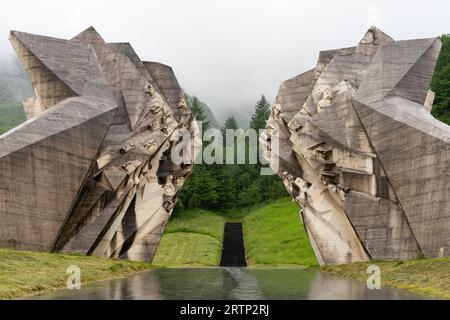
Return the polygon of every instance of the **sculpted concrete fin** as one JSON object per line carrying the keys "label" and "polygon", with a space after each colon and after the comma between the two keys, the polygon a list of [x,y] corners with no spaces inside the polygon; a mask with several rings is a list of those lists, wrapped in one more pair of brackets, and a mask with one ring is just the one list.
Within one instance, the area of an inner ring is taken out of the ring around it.
{"label": "sculpted concrete fin", "polygon": [[[50,251],[60,229],[66,218],[84,180],[113,117],[115,110],[111,110],[91,118],[84,122],[47,136],[5,155],[0,155],[0,184],[6,188],[6,192],[0,192],[0,217],[4,232],[0,233],[0,245],[21,249]],[[19,131],[15,131],[5,139],[0,139],[0,145],[11,143],[20,140]],[[78,150],[78,154],[73,154],[72,150]],[[31,135],[32,131],[26,135]],[[22,130],[26,129],[25,125]]]}
{"label": "sculpted concrete fin", "polygon": [[19,41],[53,73],[72,90],[79,96],[83,95],[83,91],[84,83],[87,79],[81,75],[87,71],[86,65],[89,61],[89,57],[93,49],[88,46],[65,40],[36,35],[12,31],[10,39],[14,43]]}
{"label": "sculpted concrete fin", "polygon": [[310,93],[315,82],[315,69],[312,69],[300,75],[287,80],[280,86],[276,99],[276,104],[280,105],[280,110],[284,120],[288,124],[299,110],[299,106],[303,105],[308,97]]}
{"label": "sculpted concrete fin", "polygon": [[91,26],[76,36],[71,39],[71,41],[85,43],[89,43],[94,45],[98,45],[105,44],[105,41],[93,26]]}
{"label": "sculpted concrete fin", "polygon": [[[318,260],[320,264],[342,263],[375,259],[411,259],[423,254],[430,257],[450,255],[450,199],[446,196],[450,191],[450,127],[433,118],[429,111],[434,97],[428,91],[441,45],[437,38],[402,41],[395,41],[378,29],[371,28],[356,47],[321,52],[307,98],[302,105],[291,105],[290,94],[295,97],[294,89],[289,91],[288,81],[283,84],[269,119],[266,134],[261,137],[265,149],[264,154],[272,167],[274,164],[273,140],[279,141],[281,150],[291,149],[298,171],[280,161],[281,166],[278,172],[290,194],[302,208],[301,215]],[[290,118],[287,124],[279,119]],[[293,117],[289,113],[297,111]]]}
{"label": "sculpted concrete fin", "polygon": [[427,49],[410,68],[409,70],[397,84],[390,95],[395,96],[400,96],[404,98],[418,103],[424,106],[429,88],[440,52],[442,44],[439,38],[436,38]]}
{"label": "sculpted concrete fin", "polygon": [[377,26],[372,26],[366,33],[363,37],[359,43],[359,45],[366,44],[371,44],[379,46],[394,42],[395,40],[381,30],[376,27]]}
{"label": "sculpted concrete fin", "polygon": [[383,99],[388,96],[401,96],[421,104],[424,104],[435,65],[439,54],[440,46],[440,41],[435,38],[425,39],[402,41],[397,41],[393,43],[381,46],[374,58],[372,63],[365,73],[358,91],[355,96],[355,99],[363,103],[368,104],[374,103]]}
{"label": "sculpted concrete fin", "polygon": [[[370,137],[371,141],[402,208],[409,224],[419,245],[426,256],[437,257],[441,248],[448,251],[448,245],[450,218],[447,213],[450,203],[449,198],[444,195],[450,191],[450,184],[447,179],[442,177],[449,169],[448,159],[450,155],[450,127],[433,119],[423,107],[413,102],[396,97],[394,101],[386,102],[385,110],[392,111],[392,116],[387,112],[380,112],[355,101],[355,106],[361,119]],[[395,131],[395,135],[389,134]]]}
{"label": "sculpted concrete fin", "polygon": [[19,59],[22,63],[25,69],[28,74],[35,89],[36,97],[37,98],[28,100],[25,105],[28,118],[31,118],[37,115],[41,112],[70,97],[74,97],[78,95],[62,80],[39,59],[22,41],[25,35],[12,31],[10,35],[10,40],[16,52]]}
{"label": "sculpted concrete fin", "polygon": [[[32,79],[38,97],[25,102],[27,113],[31,119],[0,137],[0,245],[20,249],[78,253],[111,257],[121,257],[148,261],[152,260],[166,224],[175,205],[177,194],[192,170],[192,162],[178,164],[172,159],[170,151],[179,141],[178,128],[182,128],[193,138],[187,149],[192,152],[190,159],[194,159],[201,145],[197,124],[185,102],[184,95],[172,73],[157,74],[164,90],[160,90],[146,67],[129,44],[107,44],[93,28],[89,28],[70,41],[16,32],[11,32],[11,41]],[[174,109],[168,102],[175,91],[182,99],[183,108]]]}
{"label": "sculpted concrete fin", "polygon": [[331,103],[328,107],[321,107],[319,112],[312,116],[311,123],[327,136],[322,136],[319,132],[319,138],[326,140],[331,139],[336,141],[334,142],[346,148],[356,150],[360,152],[372,152],[369,141],[359,120],[352,104],[352,95],[354,94],[355,88],[345,81],[343,81],[334,88],[330,95]]}
{"label": "sculpted concrete fin", "polygon": [[374,26],[369,29],[356,47],[354,51],[364,55],[369,55],[374,56],[377,52],[379,47],[386,44],[394,42],[392,38]]}
{"label": "sculpted concrete fin", "polygon": [[154,62],[144,62],[145,67],[147,68],[155,81],[157,86],[163,93],[163,94],[167,99],[167,101],[173,110],[176,111],[179,107],[180,100],[184,99],[184,94],[171,67],[160,63]]}

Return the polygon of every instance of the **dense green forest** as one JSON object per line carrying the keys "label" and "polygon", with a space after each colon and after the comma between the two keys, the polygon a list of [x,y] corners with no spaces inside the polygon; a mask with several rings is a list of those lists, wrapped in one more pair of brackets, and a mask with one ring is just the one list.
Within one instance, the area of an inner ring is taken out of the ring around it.
{"label": "dense green forest", "polygon": [[[264,176],[260,175],[261,163],[249,164],[249,159],[247,153],[245,164],[214,164],[210,165],[202,164],[196,165],[192,175],[180,193],[178,204],[178,209],[183,208],[201,208],[213,210],[227,210],[235,207],[250,206],[259,203],[284,197],[288,195],[280,179],[276,175]],[[255,106],[255,110],[248,127],[255,130],[264,129],[270,113],[270,105],[266,98],[262,96]],[[197,98],[189,100],[191,108],[198,121],[204,121],[208,119]],[[238,129],[237,122],[232,114],[226,121],[222,129],[224,136],[226,129]],[[236,151],[236,140],[223,147],[224,158],[226,158],[226,153],[232,151]],[[203,122],[203,131],[207,130],[209,126],[208,122]],[[248,141],[246,141],[246,150],[248,154]],[[208,144],[207,142],[203,147],[205,148]]]}

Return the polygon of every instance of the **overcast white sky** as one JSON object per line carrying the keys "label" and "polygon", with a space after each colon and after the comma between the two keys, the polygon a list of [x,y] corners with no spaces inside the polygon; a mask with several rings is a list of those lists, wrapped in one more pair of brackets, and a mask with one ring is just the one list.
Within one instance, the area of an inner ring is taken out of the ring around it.
{"label": "overcast white sky", "polygon": [[440,0],[392,0],[388,1],[344,0],[315,0],[303,1],[275,0],[271,1],[259,0],[252,1],[238,0],[153,0],[102,1],[98,0],[67,1],[45,0],[34,1],[14,0],[2,2],[2,10],[0,14],[0,56],[12,54],[7,34],[11,29],[69,39],[92,24],[108,42],[130,42],[143,60],[156,61],[172,65],[181,85],[189,94],[194,94],[207,103],[221,119],[234,111],[238,114],[251,107],[262,93],[273,99],[281,82],[314,66],[319,51],[355,45],[369,26],[375,24],[396,39],[431,37],[450,32],[450,1]]}

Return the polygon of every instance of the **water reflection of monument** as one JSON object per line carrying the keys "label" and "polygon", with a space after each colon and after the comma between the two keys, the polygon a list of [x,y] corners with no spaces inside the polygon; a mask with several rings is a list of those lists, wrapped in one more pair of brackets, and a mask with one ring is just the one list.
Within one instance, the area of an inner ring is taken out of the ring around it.
{"label": "water reflection of monument", "polygon": [[365,282],[335,277],[322,273],[316,273],[313,281],[311,285],[308,297],[309,300],[388,300],[411,299],[420,299],[424,298],[417,295],[394,289],[384,288],[380,290],[375,289],[369,290]]}
{"label": "water reflection of monument", "polygon": [[160,269],[139,274],[129,278],[110,280],[83,286],[81,290],[63,290],[54,292],[40,298],[49,299],[83,299],[94,300],[99,299],[178,300],[204,300],[208,299],[219,300],[256,300],[260,299],[291,300],[354,299],[421,299],[422,297],[399,290],[386,288],[379,290],[369,290],[364,282],[332,277],[328,275],[308,270],[298,269],[259,269],[225,268],[199,268],[197,269]]}

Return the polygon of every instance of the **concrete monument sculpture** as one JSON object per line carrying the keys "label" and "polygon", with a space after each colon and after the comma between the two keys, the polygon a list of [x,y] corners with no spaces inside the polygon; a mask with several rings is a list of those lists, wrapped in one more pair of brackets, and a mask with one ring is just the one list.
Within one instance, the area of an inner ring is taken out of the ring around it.
{"label": "concrete monument sculpture", "polygon": [[267,125],[267,132],[261,136],[261,143],[265,145],[265,155],[274,170],[282,177],[287,189],[301,208],[301,217],[313,248],[320,264],[335,264],[376,259],[410,259],[418,256],[437,257],[450,256],[450,128],[430,115],[434,94],[428,90],[441,47],[439,38],[402,41],[395,41],[374,26],[364,36],[356,47],[321,52],[316,67],[283,83],[280,88]]}
{"label": "concrete monument sculpture", "polygon": [[[185,97],[170,67],[158,63],[141,61],[129,43],[106,43],[92,27],[70,40],[64,40],[12,31],[10,41],[32,81],[36,96],[24,102],[24,107],[29,120],[0,137],[0,246],[31,250],[65,252],[151,261],[176,201],[176,196],[191,171],[196,153],[201,142],[196,122],[186,103]],[[192,139],[184,142],[188,161],[176,164],[171,157],[171,150],[181,143],[180,134],[187,131]]]}

